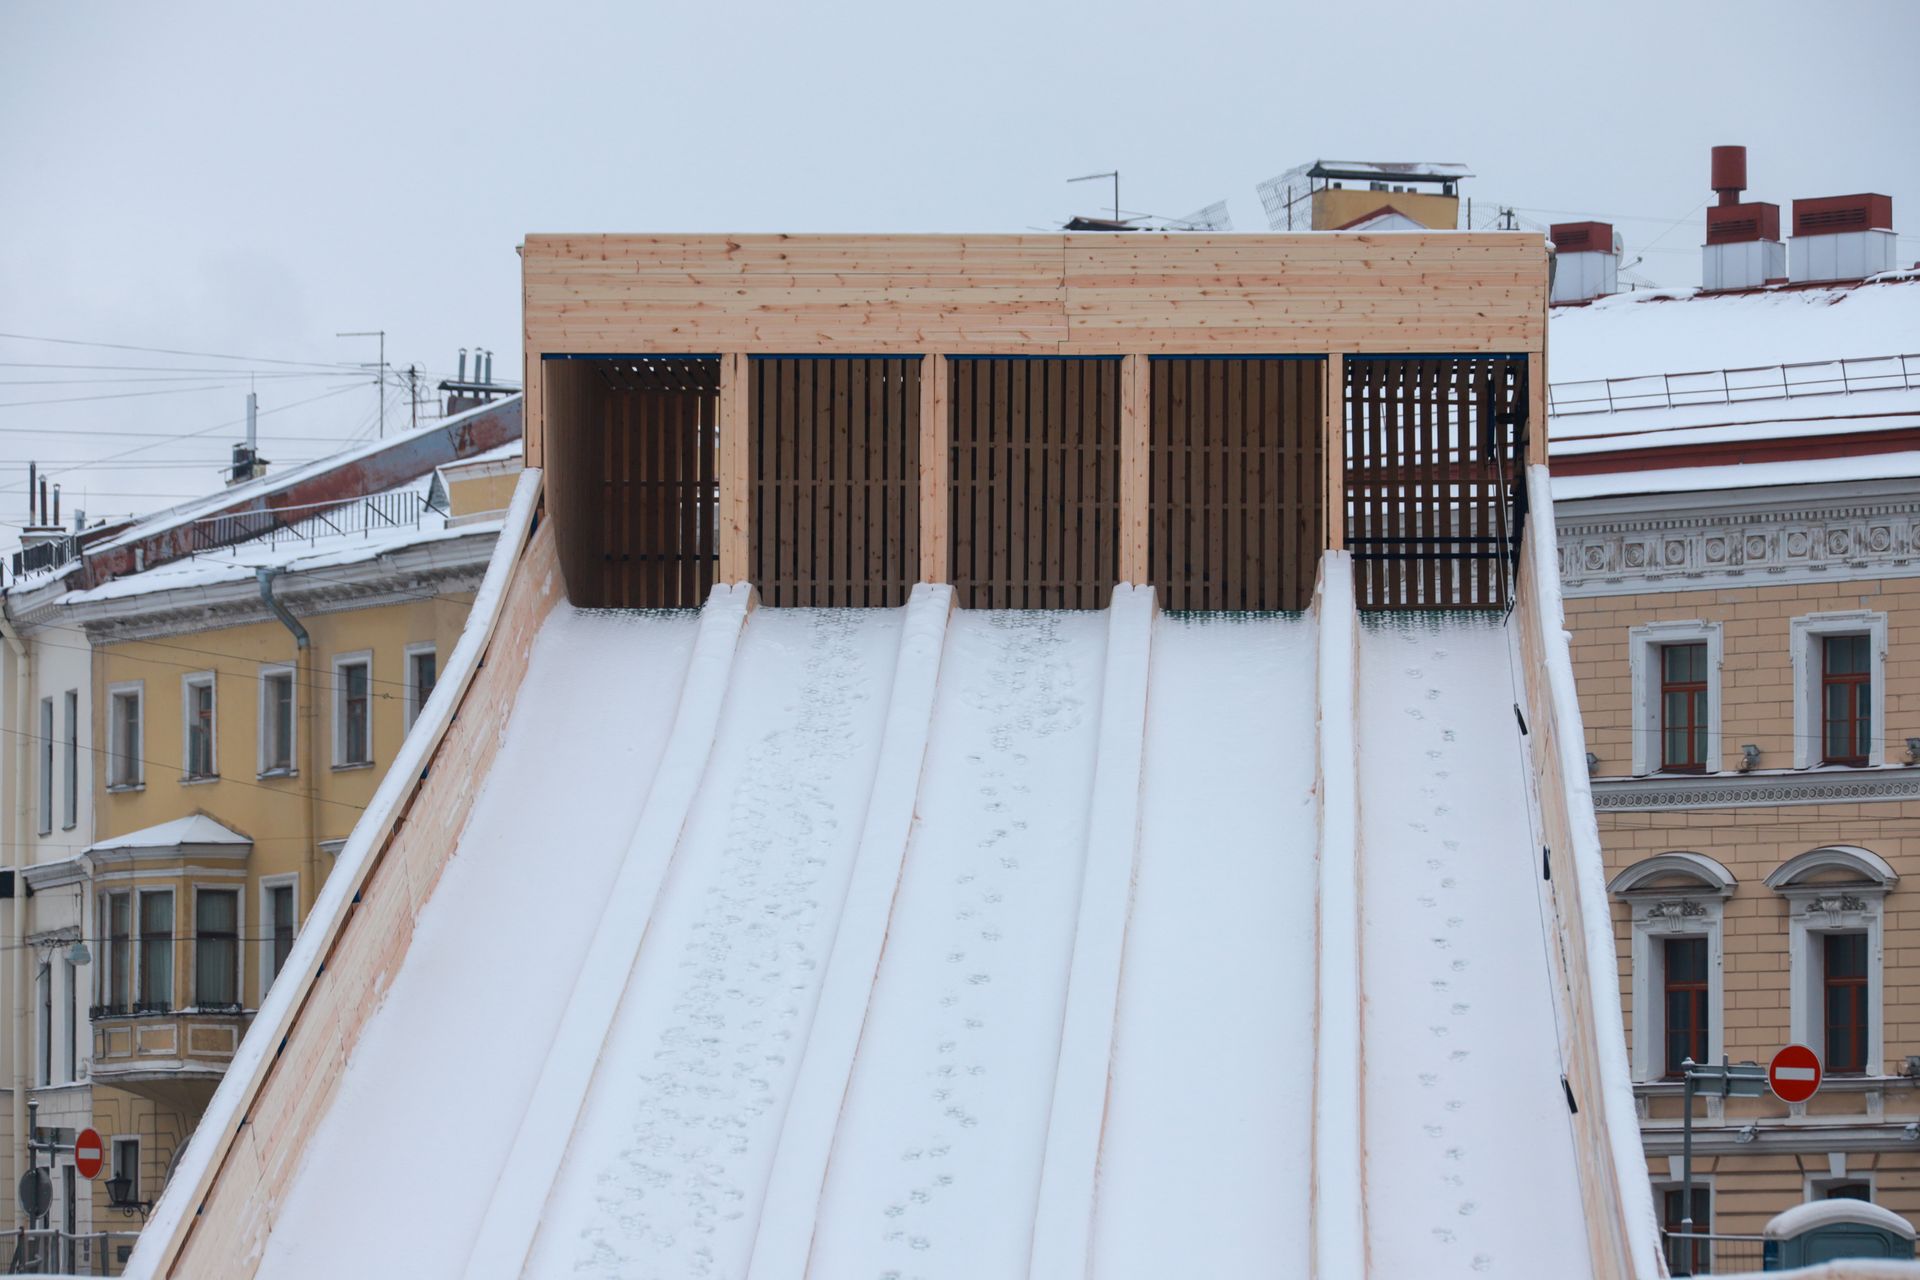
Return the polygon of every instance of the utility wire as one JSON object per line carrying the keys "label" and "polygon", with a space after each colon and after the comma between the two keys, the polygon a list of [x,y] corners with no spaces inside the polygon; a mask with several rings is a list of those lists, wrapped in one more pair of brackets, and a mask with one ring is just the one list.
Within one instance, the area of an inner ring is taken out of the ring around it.
{"label": "utility wire", "polygon": [[228,353],[183,350],[35,335],[0,332],[0,339],[8,339],[95,348],[192,357],[242,361],[253,363],[364,372],[346,362],[325,362],[236,355]]}

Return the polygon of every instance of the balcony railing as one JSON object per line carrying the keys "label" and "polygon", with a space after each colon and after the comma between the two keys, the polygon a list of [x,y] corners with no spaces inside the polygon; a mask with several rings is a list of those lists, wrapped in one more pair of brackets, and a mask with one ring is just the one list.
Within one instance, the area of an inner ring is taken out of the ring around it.
{"label": "balcony railing", "polygon": [[1548,412],[1555,416],[1618,412],[1639,409],[1729,404],[1920,387],[1920,354],[1895,355],[1549,383]]}
{"label": "balcony railing", "polygon": [[1670,1273],[1673,1277],[1748,1274],[1762,1271],[1765,1239],[1760,1236],[1715,1234],[1702,1232],[1686,1234],[1674,1231],[1663,1231],[1663,1245]]}
{"label": "balcony railing", "polygon": [[320,538],[357,534],[367,536],[398,529],[418,529],[430,514],[445,516],[447,511],[432,501],[430,495],[411,491],[373,494],[347,502],[332,502],[219,515],[194,521],[188,526],[188,546],[195,551],[232,547],[245,543],[264,543],[269,549],[283,544],[314,543]]}

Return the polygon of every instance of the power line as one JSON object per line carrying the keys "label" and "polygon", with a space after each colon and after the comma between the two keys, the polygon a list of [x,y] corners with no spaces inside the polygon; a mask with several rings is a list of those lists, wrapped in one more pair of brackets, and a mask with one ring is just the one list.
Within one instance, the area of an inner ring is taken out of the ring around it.
{"label": "power line", "polygon": [[340,370],[353,368],[341,362],[324,362],[237,355],[229,353],[183,350],[45,336],[0,332],[0,339],[8,339],[95,348],[216,359],[246,361],[255,363]]}
{"label": "power line", "polygon": [[[185,767],[166,764],[144,756],[133,757],[122,755],[120,758],[185,775],[187,771]],[[272,792],[276,794],[285,794],[281,789],[243,779],[221,776],[220,781],[240,786]],[[313,798],[319,803],[331,804],[363,812],[366,807],[345,801],[331,799],[317,795]],[[8,728],[0,727],[0,732],[32,741],[39,739],[39,735]],[[101,757],[111,754],[107,748],[90,745],[83,749],[92,757]],[[75,743],[75,750],[82,749]]]}

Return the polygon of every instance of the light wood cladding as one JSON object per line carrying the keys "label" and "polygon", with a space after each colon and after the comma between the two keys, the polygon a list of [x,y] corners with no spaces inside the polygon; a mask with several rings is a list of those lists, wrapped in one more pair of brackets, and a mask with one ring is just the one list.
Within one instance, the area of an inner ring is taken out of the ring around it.
{"label": "light wood cladding", "polygon": [[[1178,233],[875,236],[695,235],[532,235],[522,247],[525,341],[530,373],[540,354],[1145,354],[1524,353],[1543,349],[1547,255],[1541,235],[1515,232],[1396,233],[1220,234]],[[541,454],[541,422],[529,422],[530,457]]]}

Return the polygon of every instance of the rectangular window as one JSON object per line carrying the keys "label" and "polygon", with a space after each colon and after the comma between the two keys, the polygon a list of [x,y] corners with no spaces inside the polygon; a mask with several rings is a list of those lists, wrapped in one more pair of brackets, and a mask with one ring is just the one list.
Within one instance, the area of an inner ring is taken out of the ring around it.
{"label": "rectangular window", "polygon": [[1872,746],[1871,682],[1871,649],[1869,636],[1863,635],[1832,635],[1821,637],[1823,655],[1821,703],[1823,709],[1822,764],[1866,766]]}
{"label": "rectangular window", "polygon": [[124,1013],[128,1010],[133,955],[131,943],[131,907],[129,894],[122,892],[105,895],[105,913],[107,925],[107,952],[103,969],[104,979],[103,1002],[112,1013]]}
{"label": "rectangular window", "polygon": [[1660,727],[1662,749],[1661,769],[1670,772],[1704,772],[1707,754],[1708,701],[1707,684],[1707,647],[1705,643],[1664,645],[1660,650],[1661,678]]}
{"label": "rectangular window", "polygon": [[1825,1009],[1825,1069],[1829,1074],[1860,1073],[1866,1071],[1869,1038],[1868,987],[1868,937],[1865,933],[1823,934]]}
{"label": "rectangular window", "polygon": [[109,786],[114,787],[137,787],[143,784],[142,707],[142,691],[138,685],[110,690],[109,717]]}
{"label": "rectangular window", "polygon": [[1682,1073],[1682,1064],[1687,1058],[1699,1064],[1708,1061],[1708,939],[1704,937],[1668,938],[1664,943],[1664,960],[1666,1015],[1666,1074],[1677,1079]]}
{"label": "rectangular window", "polygon": [[63,829],[71,830],[77,825],[79,784],[78,777],[79,694],[77,690],[68,690],[64,696],[65,788],[64,794]]}
{"label": "rectangular window", "polygon": [[76,965],[62,957],[59,1020],[64,1033],[61,1037],[61,1081],[71,1082],[77,1079],[78,1045],[78,1020],[75,1014],[75,999],[79,984],[79,975]]}
{"label": "rectangular window", "polygon": [[295,683],[293,671],[284,669],[271,669],[262,672],[260,699],[260,770],[262,774],[291,774],[294,770]]}
{"label": "rectangular window", "polygon": [[38,1083],[44,1086],[52,1083],[53,1003],[51,964],[43,964],[39,967],[37,979],[38,1033],[39,1058],[38,1063]]}
{"label": "rectangular window", "polygon": [[140,1142],[138,1138],[125,1138],[117,1137],[112,1140],[112,1176],[116,1179],[124,1180],[126,1184],[125,1202],[132,1203],[139,1201],[140,1163]]}
{"label": "rectangular window", "polygon": [[[1668,1239],[1667,1258],[1670,1272],[1674,1275],[1706,1275],[1712,1272],[1711,1242],[1703,1240]],[[1698,1236],[1710,1233],[1712,1220],[1712,1188],[1696,1183],[1693,1189],[1691,1235]],[[1665,1189],[1662,1199],[1663,1228],[1670,1235],[1681,1232],[1685,1218],[1685,1194],[1682,1188]]]}
{"label": "rectangular window", "polygon": [[202,890],[195,893],[195,969],[194,1004],[202,1009],[239,1004],[238,959],[238,892],[231,890]]}
{"label": "rectangular window", "polygon": [[283,969],[292,947],[295,935],[295,888],[291,883],[267,886],[265,894],[267,920],[268,948],[266,981],[269,985]]}
{"label": "rectangular window", "polygon": [[173,894],[169,891],[152,891],[139,894],[139,959],[137,1012],[167,1012],[172,1008],[173,988]]}
{"label": "rectangular window", "polygon": [[187,676],[183,681],[184,767],[185,777],[190,780],[207,779],[216,776],[215,687],[213,674],[207,673]]}
{"label": "rectangular window", "polygon": [[334,763],[338,766],[371,764],[370,687],[370,659],[364,656],[335,660]]}
{"label": "rectangular window", "polygon": [[406,724],[409,730],[433,693],[437,677],[437,653],[433,646],[411,646],[406,652]]}
{"label": "rectangular window", "polygon": [[53,825],[55,748],[54,725],[54,703],[51,697],[43,698],[40,705],[39,750],[38,755],[40,764],[38,830],[41,835],[49,834]]}
{"label": "rectangular window", "polygon": [[1833,1182],[1824,1187],[1821,1198],[1832,1200],[1841,1199],[1872,1202],[1872,1187],[1868,1182]]}

